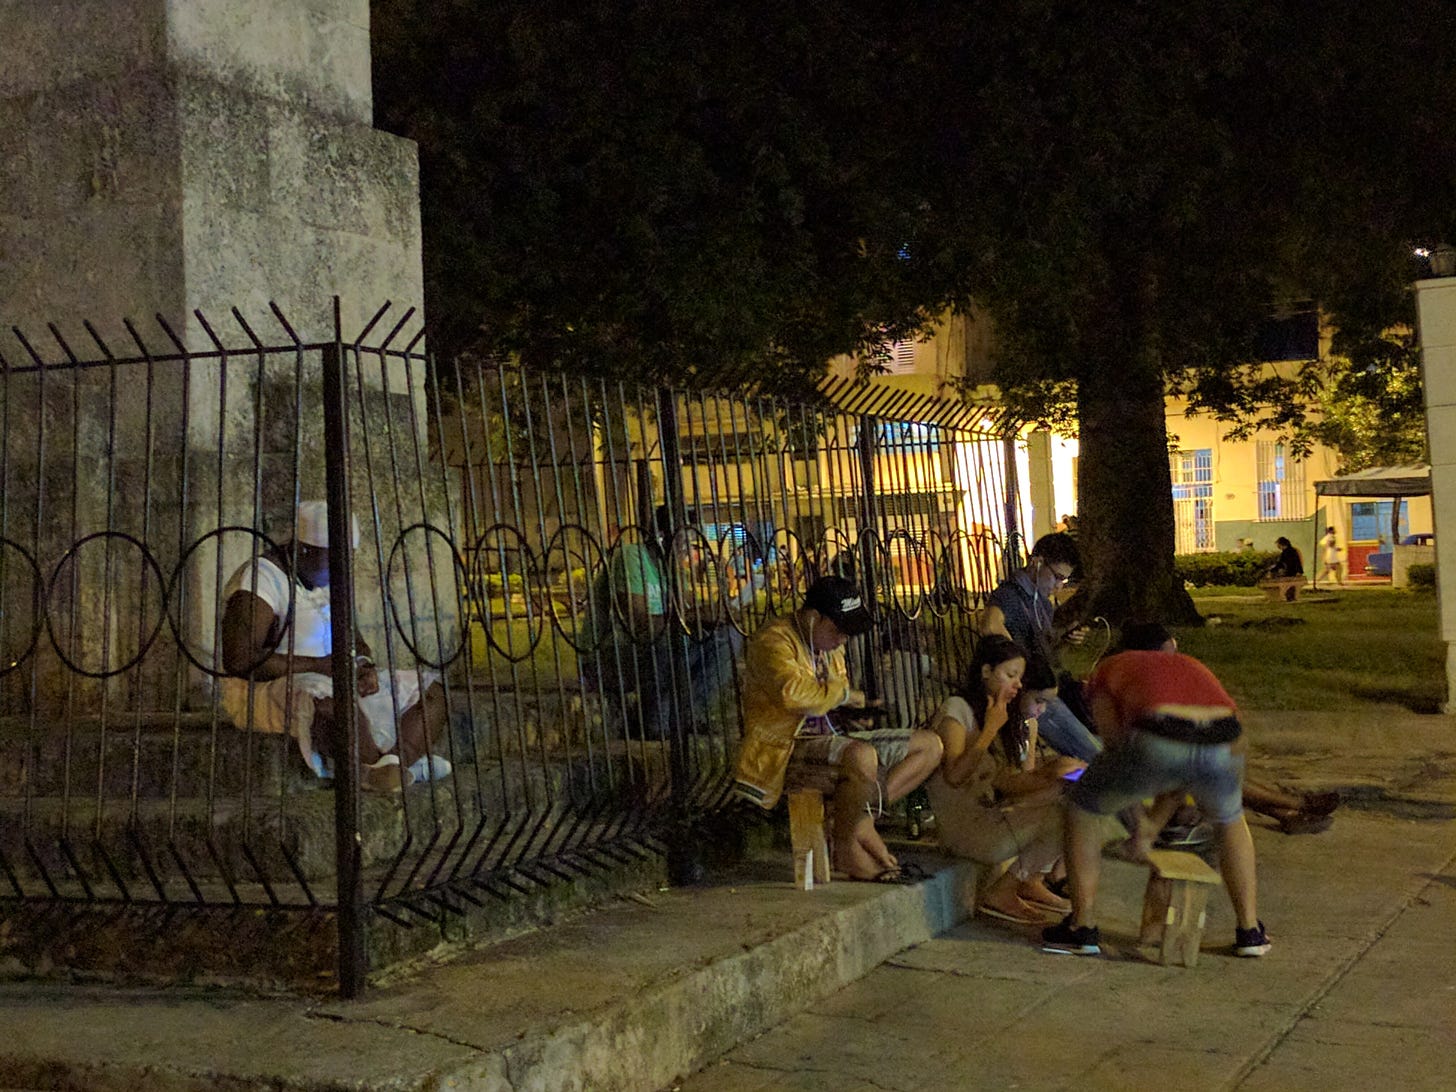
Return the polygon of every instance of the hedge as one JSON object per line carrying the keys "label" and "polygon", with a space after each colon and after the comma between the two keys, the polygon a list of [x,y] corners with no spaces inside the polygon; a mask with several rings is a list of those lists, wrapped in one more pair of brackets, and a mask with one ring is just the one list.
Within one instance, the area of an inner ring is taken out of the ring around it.
{"label": "hedge", "polygon": [[1254,587],[1265,572],[1278,558],[1278,553],[1243,550],[1175,556],[1175,568],[1186,583],[1194,587],[1215,586],[1231,586]]}
{"label": "hedge", "polygon": [[1416,563],[1410,565],[1407,570],[1407,578],[1409,585],[1413,590],[1424,591],[1433,591],[1436,586],[1436,568],[1434,564],[1428,563]]}

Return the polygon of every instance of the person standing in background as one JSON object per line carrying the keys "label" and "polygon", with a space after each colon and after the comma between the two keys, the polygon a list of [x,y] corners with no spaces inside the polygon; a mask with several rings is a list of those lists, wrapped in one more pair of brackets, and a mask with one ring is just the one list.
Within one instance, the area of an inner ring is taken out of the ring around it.
{"label": "person standing in background", "polygon": [[1320,578],[1332,573],[1336,586],[1341,586],[1341,573],[1340,550],[1337,544],[1336,529],[1330,525],[1321,541],[1322,567],[1312,583],[1317,589]]}

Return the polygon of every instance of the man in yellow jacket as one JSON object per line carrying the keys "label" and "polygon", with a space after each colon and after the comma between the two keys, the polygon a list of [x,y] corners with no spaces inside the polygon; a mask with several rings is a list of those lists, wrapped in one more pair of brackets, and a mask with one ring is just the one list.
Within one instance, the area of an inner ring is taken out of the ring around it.
{"label": "man in yellow jacket", "polygon": [[833,854],[835,867],[853,879],[892,883],[909,881],[876,830],[868,805],[893,801],[909,792],[934,770],[940,758],[939,738],[925,731],[903,732],[903,739],[885,744],[888,770],[884,790],[879,786],[879,760],[876,744],[842,735],[826,716],[837,707],[864,708],[866,695],[849,685],[843,648],[847,640],[868,631],[872,623],[854,583],[839,577],[823,577],[810,587],[801,610],[765,624],[747,644],[742,690],[744,737],[736,769],[736,791],[768,810],[776,804],[787,782],[820,786],[833,793]]}

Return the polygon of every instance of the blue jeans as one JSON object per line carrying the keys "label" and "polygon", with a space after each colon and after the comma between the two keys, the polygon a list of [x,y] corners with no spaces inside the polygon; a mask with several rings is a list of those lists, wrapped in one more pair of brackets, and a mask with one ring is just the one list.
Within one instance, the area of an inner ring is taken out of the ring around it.
{"label": "blue jeans", "polygon": [[1039,737],[1060,754],[1089,762],[1104,749],[1102,743],[1077,717],[1059,696],[1048,703],[1044,712],[1038,719]]}
{"label": "blue jeans", "polygon": [[[630,737],[657,740],[673,737],[675,725],[686,735],[707,730],[707,713],[721,690],[734,684],[733,662],[742,649],[742,637],[732,626],[723,624],[698,641],[681,634],[661,634],[651,643],[635,644],[628,637],[616,642],[605,642],[596,653],[582,656],[582,675],[603,694],[616,697],[622,704]],[[625,700],[633,692],[637,697],[635,706]]]}
{"label": "blue jeans", "polygon": [[1242,780],[1246,756],[1233,753],[1229,743],[1211,744],[1187,743],[1166,738],[1146,730],[1135,731],[1125,743],[1106,751],[1090,764],[1084,775],[1070,787],[1069,798],[1077,808],[1100,815],[1116,813],[1141,800],[1177,789],[1189,793],[1205,816],[1219,825],[1236,821],[1242,813]]}

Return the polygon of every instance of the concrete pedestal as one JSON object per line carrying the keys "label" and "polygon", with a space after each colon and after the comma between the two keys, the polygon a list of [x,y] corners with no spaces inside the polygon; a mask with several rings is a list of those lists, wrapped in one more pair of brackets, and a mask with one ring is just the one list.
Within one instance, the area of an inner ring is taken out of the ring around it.
{"label": "concrete pedestal", "polygon": [[269,318],[267,303],[277,300],[305,341],[332,335],[332,296],[345,300],[344,328],[355,330],[384,299],[417,305],[422,296],[416,154],[412,142],[373,130],[367,0],[0,0],[0,211],[0,248],[8,274],[0,283],[0,321],[38,332],[52,320],[89,351],[79,320],[89,318],[107,340],[132,349],[120,320],[130,316],[146,329],[157,312],[202,347],[208,344],[190,318],[195,307],[228,326],[228,308],[239,307],[266,339],[281,333]]}
{"label": "concrete pedestal", "polygon": [[1436,535],[1436,557],[1442,640],[1447,642],[1447,682],[1448,704],[1456,694],[1456,550],[1452,550],[1456,540],[1456,277],[1442,277],[1416,282],[1418,321],[1430,452],[1433,518]]}
{"label": "concrete pedestal", "polygon": [[[12,429],[4,454],[6,535],[34,554],[46,578],[74,544],[98,533],[133,535],[158,559],[165,580],[189,545],[221,525],[259,527],[285,540],[291,533],[295,472],[303,497],[324,496],[319,357],[249,358],[252,333],[270,346],[334,339],[334,296],[341,298],[343,338],[352,339],[385,300],[402,310],[422,303],[417,157],[413,143],[372,129],[369,0],[0,0],[0,339],[0,354],[11,367],[177,352],[158,315],[190,350],[235,349],[224,383],[219,362],[52,371],[8,378],[1,397],[12,421],[40,420],[45,446]],[[72,618],[60,644],[97,643],[104,619],[110,658],[84,647],[72,658],[92,667],[120,664],[139,627],[127,596],[159,603],[158,576],[128,562],[127,576],[108,576],[100,544],[77,562],[76,592],[48,612]],[[248,551],[245,536],[235,535],[218,564],[206,549],[189,563],[183,621],[204,657],[211,649],[216,588]],[[390,367],[390,395],[368,411],[370,422],[394,415],[396,428],[423,421],[422,375]],[[385,380],[376,362],[363,381],[376,392]],[[293,332],[273,318],[270,301],[281,307]]]}

